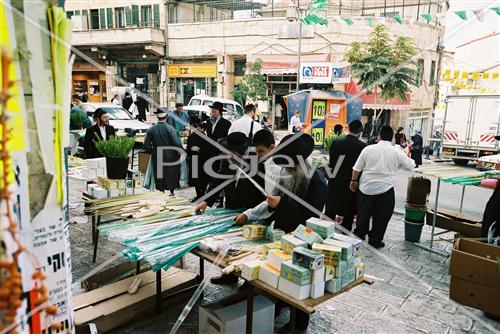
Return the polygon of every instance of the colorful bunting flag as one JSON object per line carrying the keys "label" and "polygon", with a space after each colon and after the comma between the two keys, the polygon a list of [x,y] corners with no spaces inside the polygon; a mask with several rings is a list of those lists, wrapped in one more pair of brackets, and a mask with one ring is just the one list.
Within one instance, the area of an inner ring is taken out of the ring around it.
{"label": "colorful bunting flag", "polygon": [[308,25],[315,24],[319,24],[328,26],[328,20],[320,17],[318,15],[314,14],[308,14],[302,19],[301,20],[304,24]]}
{"label": "colorful bunting flag", "polygon": [[376,22],[375,18],[371,17],[365,17],[365,19],[367,23],[367,24],[371,26],[372,25]]}
{"label": "colorful bunting flag", "polygon": [[483,22],[484,20],[484,12],[481,8],[480,10],[474,10],[472,11],[474,15],[475,15],[478,20],[478,21]]}
{"label": "colorful bunting flag", "polygon": [[482,78],[485,79],[489,79],[489,73],[488,72],[484,72],[483,74],[482,72]]}
{"label": "colorful bunting flag", "polygon": [[472,77],[474,80],[478,80],[480,75],[478,72],[474,72],[472,75]]}
{"label": "colorful bunting flag", "polygon": [[467,18],[467,12],[465,11],[455,11],[455,14],[460,18],[463,20],[467,20],[468,16]]}
{"label": "colorful bunting flag", "polygon": [[499,79],[499,75],[500,73],[496,72],[497,73],[493,73],[492,78],[494,80],[498,80]]}
{"label": "colorful bunting flag", "polygon": [[353,23],[354,23],[352,19],[347,17],[342,17],[341,19],[348,25],[353,25]]}
{"label": "colorful bunting flag", "polygon": [[468,79],[469,77],[469,72],[462,72],[461,78],[464,79]]}
{"label": "colorful bunting flag", "polygon": [[429,13],[425,13],[427,14],[422,14],[421,17],[429,23],[432,20],[433,16]]}
{"label": "colorful bunting flag", "polygon": [[396,14],[393,18],[394,20],[400,24],[403,24],[404,22],[401,16],[397,15]]}
{"label": "colorful bunting flag", "polygon": [[495,11],[497,15],[500,15],[500,7],[491,7],[493,8],[489,8],[494,11]]}

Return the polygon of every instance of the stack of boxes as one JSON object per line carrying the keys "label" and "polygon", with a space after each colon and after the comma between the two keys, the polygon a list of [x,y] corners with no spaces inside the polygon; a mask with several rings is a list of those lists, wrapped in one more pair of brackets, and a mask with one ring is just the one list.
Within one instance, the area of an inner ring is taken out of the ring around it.
{"label": "stack of boxes", "polygon": [[119,196],[132,195],[134,192],[134,188],[141,187],[142,185],[142,180],[114,179],[110,179],[102,177],[98,177],[97,183],[88,184],[87,188],[87,192],[91,195],[96,198],[119,197]]}
{"label": "stack of boxes", "polygon": [[318,298],[324,295],[325,291],[335,293],[351,284],[364,275],[364,265],[362,261],[362,241],[343,235],[334,234],[335,224],[329,221],[325,221],[315,218],[311,218],[306,222],[306,226],[300,224],[293,233],[281,237],[281,249],[277,249],[277,242],[266,244],[264,248],[268,255],[267,261],[260,264],[258,278],[273,287],[298,300],[309,298]]}

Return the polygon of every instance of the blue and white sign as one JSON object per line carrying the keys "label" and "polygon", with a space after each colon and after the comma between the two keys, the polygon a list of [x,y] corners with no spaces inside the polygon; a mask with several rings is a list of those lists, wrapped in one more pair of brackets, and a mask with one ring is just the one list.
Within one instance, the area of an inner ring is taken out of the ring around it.
{"label": "blue and white sign", "polygon": [[332,84],[336,84],[349,83],[351,79],[351,69],[349,64],[345,63],[332,63],[332,75],[331,82]]}

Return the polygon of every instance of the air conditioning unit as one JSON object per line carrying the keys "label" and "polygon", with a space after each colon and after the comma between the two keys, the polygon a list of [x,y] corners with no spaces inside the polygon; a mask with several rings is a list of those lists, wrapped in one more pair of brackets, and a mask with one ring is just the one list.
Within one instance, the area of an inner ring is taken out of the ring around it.
{"label": "air conditioning unit", "polygon": [[89,29],[88,22],[88,18],[87,16],[79,15],[74,15],[76,16],[72,16],[71,19],[73,26],[73,30],[76,31],[82,31],[87,30]]}

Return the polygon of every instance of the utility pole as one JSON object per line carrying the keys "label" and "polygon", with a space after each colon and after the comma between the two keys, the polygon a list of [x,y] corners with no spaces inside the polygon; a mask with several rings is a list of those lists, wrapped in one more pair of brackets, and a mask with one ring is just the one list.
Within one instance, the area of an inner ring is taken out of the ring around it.
{"label": "utility pole", "polygon": [[164,103],[164,107],[169,108],[169,103],[170,85],[168,73],[168,59],[169,55],[168,36],[169,11],[169,0],[164,0],[164,41],[165,45],[164,52],[164,62],[163,66],[165,66],[165,78],[163,90],[164,92],[164,101],[161,101]]}
{"label": "utility pole", "polygon": [[[432,118],[430,130],[431,131],[430,138],[432,139],[434,127],[435,119],[435,111],[439,101],[439,97],[440,83],[439,85],[441,74],[441,68],[443,55],[444,51],[444,47],[441,41],[441,35],[438,40],[437,50],[438,54],[438,59],[436,75],[435,84],[436,85],[432,110]],[[441,147],[443,139],[444,132],[442,131],[440,140],[441,144],[439,147]],[[437,157],[439,158],[440,153],[438,148],[437,153]],[[427,149],[427,157],[429,157],[429,149]],[[434,143],[434,141],[431,142]]]}

